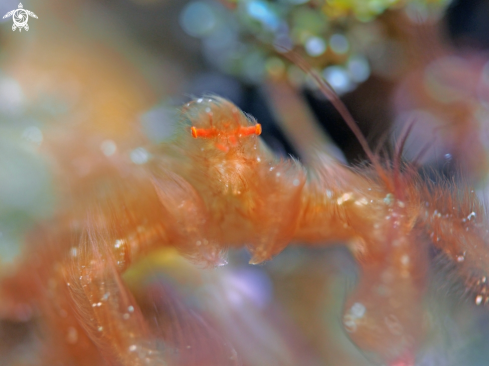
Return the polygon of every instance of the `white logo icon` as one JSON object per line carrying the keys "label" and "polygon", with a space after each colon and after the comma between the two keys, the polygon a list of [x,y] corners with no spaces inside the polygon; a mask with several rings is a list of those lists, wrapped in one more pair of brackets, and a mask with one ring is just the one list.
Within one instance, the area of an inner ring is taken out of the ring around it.
{"label": "white logo icon", "polygon": [[27,32],[29,30],[28,21],[29,15],[35,18],[39,18],[33,12],[23,9],[23,5],[19,2],[18,8],[9,12],[4,16],[3,15],[3,19],[13,16],[13,23],[12,30],[15,31],[18,27],[19,31],[21,31],[23,27]]}

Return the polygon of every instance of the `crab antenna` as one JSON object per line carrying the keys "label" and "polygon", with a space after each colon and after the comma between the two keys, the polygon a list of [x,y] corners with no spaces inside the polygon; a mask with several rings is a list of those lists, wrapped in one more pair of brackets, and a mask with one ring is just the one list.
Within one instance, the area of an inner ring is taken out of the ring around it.
{"label": "crab antenna", "polygon": [[369,146],[363,134],[354,120],[354,119],[344,104],[335,92],[331,85],[313,70],[302,57],[295,53],[287,52],[284,56],[301,68],[305,73],[310,75],[318,85],[322,93],[324,94],[337,110],[345,121],[356,137],[370,160],[373,162],[377,160]]}
{"label": "crab antenna", "polygon": [[366,139],[345,105],[328,82],[323,78],[313,69],[308,64],[301,56],[280,45],[275,45],[281,54],[302,69],[306,74],[310,75],[317,84],[321,91],[332,104],[340,114],[359,142],[369,159],[374,165],[378,173],[386,183],[390,186],[391,184],[384,171],[377,156],[371,150]]}

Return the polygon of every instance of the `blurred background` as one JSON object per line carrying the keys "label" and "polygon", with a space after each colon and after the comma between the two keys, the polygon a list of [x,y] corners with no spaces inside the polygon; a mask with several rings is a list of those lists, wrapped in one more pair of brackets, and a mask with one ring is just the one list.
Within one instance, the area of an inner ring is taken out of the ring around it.
{"label": "blurred background", "polygon": [[[24,237],[35,223],[50,217],[60,204],[58,159],[48,142],[62,140],[69,131],[89,130],[92,137],[87,143],[108,156],[124,145],[135,165],[147,162],[149,145],[170,141],[177,107],[191,98],[212,93],[228,98],[263,124],[263,139],[280,156],[293,156],[307,165],[317,150],[324,150],[346,164],[362,163],[365,157],[360,145],[336,111],[298,67],[281,56],[282,48],[295,50],[332,85],[352,113],[372,147],[389,158],[405,124],[415,121],[403,155],[406,160],[416,160],[428,177],[433,174],[457,177],[476,187],[481,198],[485,200],[489,170],[489,1],[485,0],[275,0],[70,0],[23,1],[23,6],[39,17],[29,19],[29,31],[12,31],[12,17],[0,21],[0,266],[10,266],[22,252]],[[162,253],[127,275],[127,282],[148,289],[144,294],[173,289],[181,301],[217,322],[246,359],[245,365],[373,365],[349,340],[341,319],[344,296],[355,284],[358,274],[354,261],[343,247],[324,249],[290,248],[264,266],[247,266],[248,253],[230,252],[229,266],[209,272],[194,268],[173,253]],[[430,330],[426,344],[417,358],[416,365],[486,365],[489,354],[488,317],[484,310],[458,298],[457,284],[446,285],[445,272],[435,264],[427,295]],[[0,347],[0,364],[14,364],[24,341]],[[0,0],[0,16],[18,7],[18,0]],[[80,156],[70,167],[82,177],[89,163]],[[240,322],[231,324],[228,317],[219,314],[239,314]],[[15,329],[3,327],[0,335],[3,339]]]}

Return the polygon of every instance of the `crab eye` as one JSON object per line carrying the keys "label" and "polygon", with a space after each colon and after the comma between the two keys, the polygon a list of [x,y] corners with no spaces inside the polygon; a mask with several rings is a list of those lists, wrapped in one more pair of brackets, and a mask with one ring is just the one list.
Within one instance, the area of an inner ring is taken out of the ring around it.
{"label": "crab eye", "polygon": [[215,137],[217,134],[217,132],[214,128],[208,129],[197,128],[193,126],[192,125],[191,130],[192,137],[197,138],[201,137],[204,138],[208,138]]}
{"label": "crab eye", "polygon": [[[241,126],[237,130],[233,131],[219,131],[214,128],[205,129],[203,128],[197,128],[193,126],[191,128],[191,134],[193,138],[210,138],[220,136],[227,136],[233,147],[237,142],[236,138],[238,137],[254,135],[260,135],[262,131],[262,128],[260,124],[255,124],[257,125],[245,127]],[[229,124],[226,125],[229,126]]]}
{"label": "crab eye", "polygon": [[254,126],[244,127],[240,127],[239,132],[239,134],[243,136],[247,136],[255,134],[256,135],[260,135],[262,131],[262,129],[261,124],[257,124]]}
{"label": "crab eye", "polygon": [[255,133],[257,136],[261,135],[262,131],[262,127],[261,124],[257,123],[259,124],[256,124],[255,129]]}

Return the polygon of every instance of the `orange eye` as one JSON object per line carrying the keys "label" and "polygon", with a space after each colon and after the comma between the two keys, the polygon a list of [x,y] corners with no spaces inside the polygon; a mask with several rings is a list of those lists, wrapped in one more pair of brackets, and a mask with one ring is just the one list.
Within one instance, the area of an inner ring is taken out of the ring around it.
{"label": "orange eye", "polygon": [[260,124],[256,124],[255,126],[244,127],[240,127],[239,132],[242,136],[246,136],[253,135],[253,134],[260,135],[262,131],[261,125]]}
{"label": "orange eye", "polygon": [[192,137],[197,138],[201,137],[204,138],[210,138],[216,136],[217,134],[216,130],[212,128],[208,129],[204,129],[200,128],[198,129],[195,127],[191,127],[191,131]]}
{"label": "orange eye", "polygon": [[195,127],[191,127],[191,133],[193,138],[197,138],[198,136],[197,129]]}
{"label": "orange eye", "polygon": [[255,134],[259,136],[260,134],[261,136],[262,130],[261,124],[258,123],[255,127]]}
{"label": "orange eye", "polygon": [[[223,132],[219,133],[216,129],[212,128],[206,129],[198,128],[191,126],[191,134],[193,138],[210,138],[215,137],[224,133]],[[234,134],[240,136],[260,135],[262,131],[262,128],[260,124],[256,124],[255,126],[244,127],[240,127],[237,131],[234,131],[230,133],[225,133],[223,134],[229,135]]]}

